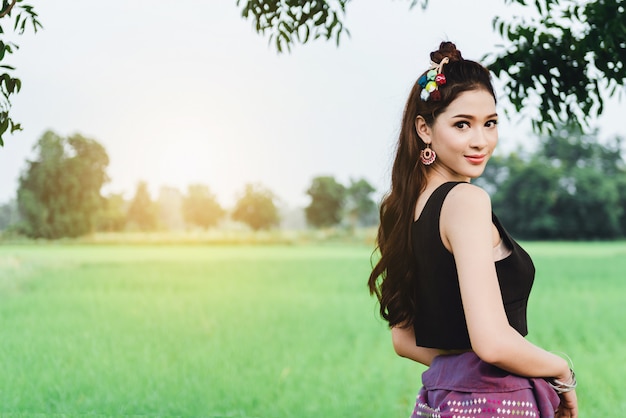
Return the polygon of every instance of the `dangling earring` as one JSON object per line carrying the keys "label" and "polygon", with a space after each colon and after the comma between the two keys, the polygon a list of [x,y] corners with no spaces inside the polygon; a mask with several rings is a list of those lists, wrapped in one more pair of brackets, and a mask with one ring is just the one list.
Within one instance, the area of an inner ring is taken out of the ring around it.
{"label": "dangling earring", "polygon": [[436,153],[430,148],[430,144],[426,144],[426,148],[422,149],[420,152],[420,158],[421,162],[425,165],[430,165],[435,161],[436,157]]}

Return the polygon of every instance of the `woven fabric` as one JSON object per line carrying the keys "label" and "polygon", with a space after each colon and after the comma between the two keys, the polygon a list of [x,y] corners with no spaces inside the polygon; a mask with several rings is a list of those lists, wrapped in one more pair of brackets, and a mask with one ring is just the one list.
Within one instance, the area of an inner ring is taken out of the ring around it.
{"label": "woven fabric", "polygon": [[501,418],[520,417],[553,418],[559,403],[559,398],[555,391],[542,379],[517,376],[484,362],[473,351],[460,354],[436,357],[428,370],[423,373],[422,378],[423,386],[418,395],[412,418],[424,417],[435,418]]}

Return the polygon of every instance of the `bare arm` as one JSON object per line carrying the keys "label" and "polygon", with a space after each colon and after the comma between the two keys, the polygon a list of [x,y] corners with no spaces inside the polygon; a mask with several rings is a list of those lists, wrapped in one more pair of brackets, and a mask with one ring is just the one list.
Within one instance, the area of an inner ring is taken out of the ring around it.
{"label": "bare arm", "polygon": [[404,327],[396,326],[391,329],[393,346],[395,351],[399,356],[407,358],[420,363],[429,367],[434,357],[442,353],[441,351],[433,348],[421,347],[416,345],[414,331],[412,327]]}
{"label": "bare arm", "polygon": [[488,195],[481,189],[471,185],[462,184],[454,188],[444,202],[441,215],[442,238],[454,255],[458,270],[460,290],[472,348],[481,359],[515,374],[530,377],[553,377],[567,381],[570,376],[569,366],[564,359],[529,342],[509,325],[505,312],[493,259],[493,247],[491,205]]}

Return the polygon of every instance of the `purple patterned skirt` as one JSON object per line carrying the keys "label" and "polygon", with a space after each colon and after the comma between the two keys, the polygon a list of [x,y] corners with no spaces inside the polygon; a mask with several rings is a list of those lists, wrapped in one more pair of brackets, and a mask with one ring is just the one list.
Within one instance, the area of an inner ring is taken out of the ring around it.
{"label": "purple patterned skirt", "polygon": [[434,359],[429,369],[422,374],[423,386],[418,395],[415,408],[410,418],[426,417],[435,418],[491,418],[520,417],[553,418],[560,401],[558,395],[542,378],[527,378],[511,374],[497,367],[484,362],[473,351],[460,354],[439,356]]}

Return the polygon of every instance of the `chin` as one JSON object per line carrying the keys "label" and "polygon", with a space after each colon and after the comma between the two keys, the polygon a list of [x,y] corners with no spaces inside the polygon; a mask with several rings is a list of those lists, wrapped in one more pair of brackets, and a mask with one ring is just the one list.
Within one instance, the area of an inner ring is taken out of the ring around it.
{"label": "chin", "polygon": [[473,173],[468,173],[467,176],[468,177],[471,179],[475,179],[481,176],[484,172],[484,168],[479,171],[478,170],[471,172]]}

